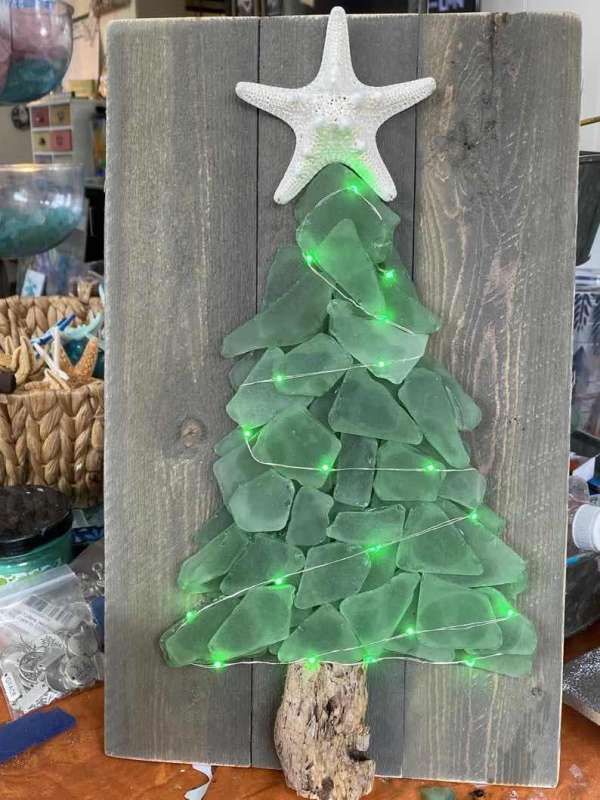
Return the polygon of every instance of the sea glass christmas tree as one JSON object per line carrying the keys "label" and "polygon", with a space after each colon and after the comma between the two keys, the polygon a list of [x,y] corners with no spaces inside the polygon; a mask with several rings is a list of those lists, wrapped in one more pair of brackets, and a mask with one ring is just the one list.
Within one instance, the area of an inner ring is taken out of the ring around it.
{"label": "sea glass christmas tree", "polygon": [[475,430],[481,418],[479,408],[447,370],[425,353],[429,336],[440,329],[438,318],[423,306],[393,244],[398,218],[359,176],[343,164],[333,164],[318,173],[295,204],[296,244],[279,248],[272,262],[260,313],[224,338],[223,355],[236,359],[230,374],[234,393],[226,408],[237,427],[217,444],[214,472],[225,505],[198,533],[199,550],[180,567],[179,588],[190,597],[190,611],[161,637],[163,652],[170,665],[203,664],[219,668],[239,659],[278,660],[282,663],[371,662],[385,655],[461,664],[515,676],[529,673],[537,639],[532,624],[513,607],[516,596],[526,587],[526,564],[501,538],[505,522],[484,503],[486,479],[472,464],[462,432]]}

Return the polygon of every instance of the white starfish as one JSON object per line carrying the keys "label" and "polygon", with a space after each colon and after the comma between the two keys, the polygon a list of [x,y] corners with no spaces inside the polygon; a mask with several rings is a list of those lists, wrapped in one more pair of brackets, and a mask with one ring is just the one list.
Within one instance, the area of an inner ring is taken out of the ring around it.
{"label": "white starfish", "polygon": [[435,79],[427,78],[379,87],[366,86],[357,79],[352,65],[346,15],[342,7],[335,7],[330,13],[321,65],[315,79],[306,86],[293,89],[243,82],[236,84],[236,94],[245,101],[283,120],[294,130],[296,141],[293,157],[274,197],[275,202],[285,204],[295,197],[324,166],[333,163],[345,163],[368,183],[383,200],[390,201],[396,196],[396,186],[377,149],[376,132],[385,121],[429,96],[435,89]]}

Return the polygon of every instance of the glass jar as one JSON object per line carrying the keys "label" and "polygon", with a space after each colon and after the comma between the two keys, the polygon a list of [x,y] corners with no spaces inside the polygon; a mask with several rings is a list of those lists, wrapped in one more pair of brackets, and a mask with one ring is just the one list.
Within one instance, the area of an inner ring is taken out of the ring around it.
{"label": "glass jar", "polygon": [[69,563],[72,555],[71,533],[72,513],[68,499],[62,493],[48,487],[36,486],[0,487],[0,587],[53,567]]}

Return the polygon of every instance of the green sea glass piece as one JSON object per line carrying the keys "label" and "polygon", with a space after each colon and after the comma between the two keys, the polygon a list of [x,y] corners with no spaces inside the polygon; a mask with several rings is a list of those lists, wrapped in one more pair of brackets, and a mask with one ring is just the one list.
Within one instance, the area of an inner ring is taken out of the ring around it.
{"label": "green sea glass piece", "polygon": [[518,655],[529,656],[536,652],[537,644],[537,634],[534,626],[531,621],[517,611],[507,599],[501,591],[491,587],[482,587],[479,591],[487,596],[492,606],[495,617],[499,620],[498,624],[502,632],[502,641],[501,650],[503,655]]}
{"label": "green sea glass piece", "polygon": [[335,284],[347,298],[358,304],[360,308],[375,316],[382,314],[385,310],[384,297],[379,284],[376,268],[362,244],[355,225],[350,218],[346,218],[337,223],[317,247],[309,250],[315,255],[319,271],[324,272]]}
{"label": "green sea glass piece", "polygon": [[498,655],[494,656],[486,656],[480,657],[466,656],[465,660],[470,665],[476,668],[497,673],[516,678],[524,677],[531,674],[533,667],[533,657],[520,655]]}
{"label": "green sea glass piece", "polygon": [[327,528],[329,524],[329,513],[333,504],[333,500],[329,495],[311,487],[302,486],[296,494],[286,535],[286,539],[289,544],[305,546],[312,546],[322,543],[327,537]]}
{"label": "green sea glass piece", "polygon": [[483,501],[486,490],[486,480],[484,476],[475,469],[457,472],[449,472],[445,473],[443,481],[439,491],[439,497],[448,499],[454,502],[472,509],[480,506]]}
{"label": "green sea glass piece", "polygon": [[[336,383],[343,377],[344,372],[352,363],[352,358],[343,350],[335,339],[323,333],[320,333],[286,353],[276,375],[276,387],[279,392],[285,395],[308,395],[315,397],[325,394]],[[293,377],[303,375],[307,377]]]}
{"label": "green sea glass piece", "polygon": [[436,500],[443,477],[443,464],[427,457],[417,449],[407,445],[395,442],[386,442],[379,447],[377,470],[374,486],[376,494],[383,500],[430,501]]}
{"label": "green sea glass piece", "polygon": [[265,310],[281,297],[287,293],[291,286],[304,276],[306,272],[306,266],[300,250],[296,245],[278,247],[268,270],[264,293],[261,305],[261,311]]}
{"label": "green sea glass piece", "polygon": [[261,312],[226,336],[223,343],[222,354],[226,357],[231,357],[261,348],[299,344],[320,331],[326,316],[328,303],[331,296],[331,288],[304,264],[302,257],[298,255],[297,280],[289,285],[286,292],[272,302]]}
{"label": "green sea glass piece", "polygon": [[237,488],[229,500],[229,508],[236,524],[243,530],[253,532],[282,530],[287,523],[293,501],[295,489],[291,480],[287,479],[274,470],[270,469]]}
{"label": "green sea glass piece", "polygon": [[318,397],[310,404],[309,409],[310,413],[320,422],[328,428],[328,415],[337,393],[337,387],[335,387],[328,392],[320,397]]}
{"label": "green sea glass piece", "polygon": [[417,366],[408,376],[398,392],[398,397],[417,423],[428,441],[452,467],[459,468],[467,467],[469,463],[469,455],[459,434],[454,412],[440,376],[429,370]]}
{"label": "green sea glass piece", "polygon": [[291,397],[279,391],[277,380],[282,373],[282,365],[284,358],[284,352],[278,348],[270,348],[264,354],[257,364],[251,371],[236,393],[226,406],[226,412],[239,425],[245,428],[255,428],[263,425],[283,409],[292,406],[307,406],[313,398],[308,396]]}
{"label": "green sea glass piece", "polygon": [[389,639],[385,646],[387,651],[402,654],[409,657],[436,663],[450,663],[455,661],[455,649],[444,645],[430,646],[420,642],[416,632],[417,628],[417,616],[419,592],[418,588],[414,593],[412,601],[406,613],[398,625],[393,638]]}
{"label": "green sea glass piece", "polygon": [[477,508],[477,513],[478,519],[488,530],[497,535],[500,535],[506,527],[506,520],[499,515],[489,507],[484,505],[482,505]]}
{"label": "green sea glass piece", "polygon": [[401,383],[415,366],[425,350],[428,339],[427,335],[406,333],[384,319],[375,319],[364,316],[349,303],[341,300],[332,300],[328,309],[330,317],[330,333],[339,341],[343,348],[361,363],[367,366],[370,372],[378,377],[384,378],[395,384]]}
{"label": "green sea glass piece", "polygon": [[208,645],[213,658],[223,662],[242,656],[251,654],[285,638],[289,635],[294,589],[291,585],[284,586],[264,586],[253,589],[248,592],[213,636]]}
{"label": "green sea glass piece", "polygon": [[221,457],[241,446],[245,443],[245,440],[241,428],[235,428],[225,435],[222,439],[218,441],[214,447],[214,452]]}
{"label": "green sea glass piece", "polygon": [[333,606],[327,604],[321,606],[302,622],[298,626],[282,645],[277,654],[280,662],[285,663],[307,660],[307,667],[315,668],[321,660],[348,663],[361,660],[362,655],[358,641],[348,622]]}
{"label": "green sea glass piece", "polygon": [[245,380],[250,372],[258,362],[262,356],[264,351],[259,350],[246,353],[236,360],[228,374],[229,381],[235,392]]}
{"label": "green sea glass piece", "polygon": [[226,574],[237,559],[243,555],[249,543],[248,536],[234,524],[219,534],[205,545],[196,553],[184,561],[181,567],[178,578],[178,585],[185,592],[201,591],[200,587],[213,579]]}
{"label": "green sea glass piece", "polygon": [[389,582],[376,589],[354,595],[342,601],[339,610],[349,623],[360,641],[369,656],[378,656],[387,645],[381,641],[393,635],[410,604],[419,581],[419,576],[406,573],[392,578]]}
{"label": "green sea glass piece", "polygon": [[288,584],[287,576],[301,571],[304,565],[304,556],[301,550],[271,536],[263,534],[257,534],[244,553],[244,558],[236,561],[229,572],[221,583],[221,590],[225,595],[232,594],[265,581],[281,581]]}
{"label": "green sea glass piece", "polygon": [[526,571],[526,565],[522,558],[516,553],[501,539],[496,535],[490,532],[479,520],[464,519],[456,523],[465,540],[482,564],[483,572],[478,575],[452,575],[452,581],[467,586],[477,587],[482,586],[496,586],[504,584],[512,584],[518,582]]}
{"label": "green sea glass piece", "polygon": [[452,789],[444,787],[424,787],[420,789],[420,800],[456,800],[456,794]]}
{"label": "green sea glass piece", "polygon": [[399,218],[371,189],[368,185],[353,172],[342,165],[337,164],[327,166],[311,183],[295,205],[295,215],[299,225],[297,232],[297,241],[304,252],[312,252],[335,226],[342,220],[351,220],[356,227],[364,248],[375,263],[385,260],[391,253],[394,231],[399,222]]}
{"label": "green sea glass piece", "polygon": [[482,575],[483,566],[465,540],[456,526],[449,523],[449,518],[435,503],[421,503],[409,510],[403,533],[404,540],[397,547],[397,563],[400,569],[425,573],[447,574]]}
{"label": "green sea glass piece", "polygon": [[319,488],[325,483],[341,448],[341,443],[332,433],[304,408],[292,407],[281,412],[262,428],[253,447],[254,456],[261,461],[275,466],[278,472],[299,482],[304,485]]}
{"label": "green sea glass piece", "polygon": [[213,539],[232,524],[233,519],[225,506],[221,506],[216,513],[205,522],[193,535],[193,540],[196,545],[202,546]]}
{"label": "green sea glass piece", "polygon": [[[335,473],[336,477],[336,482],[333,495],[336,502],[357,508],[366,508],[370,503],[374,478],[378,444],[375,439],[354,435],[347,433],[341,433],[341,449],[337,464],[339,471]],[[362,470],[351,470],[346,468],[360,466]]]}
{"label": "green sea glass piece", "polygon": [[499,649],[502,643],[502,632],[495,620],[493,609],[486,595],[474,589],[464,588],[432,575],[425,574],[422,578],[420,590],[417,617],[417,634],[420,642],[430,646],[446,646],[458,649]]}
{"label": "green sea glass piece", "polygon": [[398,541],[402,536],[405,514],[404,508],[400,505],[394,505],[383,509],[375,510],[343,512],[338,513],[333,523],[327,530],[328,537],[332,539],[369,548],[376,548],[387,543]]}
{"label": "green sea glass piece", "polygon": [[366,369],[354,369],[347,373],[339,389],[329,414],[329,424],[333,430],[357,435],[416,444],[421,443],[422,435],[418,427],[407,413],[396,401],[387,387],[370,376]]}
{"label": "green sea glass piece", "polygon": [[308,608],[342,599],[358,592],[365,580],[370,568],[369,558],[362,548],[335,542],[312,547],[307,554],[305,568],[294,604],[299,608]]}
{"label": "green sea glass piece", "polygon": [[251,480],[266,471],[267,467],[260,464],[253,458],[245,441],[244,444],[228,452],[214,463],[213,471],[225,504],[229,503],[230,498],[239,486]]}
{"label": "green sea glass piece", "polygon": [[438,362],[426,355],[420,363],[420,366],[424,366],[440,375],[454,411],[455,419],[457,426],[460,430],[473,430],[480,424],[482,415],[480,409],[470,396],[466,393],[460,383]]}
{"label": "green sea glass piece", "polygon": [[394,575],[396,571],[396,548],[392,545],[369,553],[369,557],[371,564],[369,572],[361,588],[361,592],[366,592],[377,588],[389,581]]}
{"label": "green sea glass piece", "polygon": [[168,629],[160,638],[160,646],[167,662],[171,666],[178,667],[196,663],[207,663],[211,661],[211,656],[208,646],[209,641],[240,601],[239,597],[221,601],[201,611],[191,612]]}
{"label": "green sea glass piece", "polygon": [[391,314],[396,322],[414,333],[427,334],[437,331],[440,327],[440,321],[433,313],[422,304],[416,295],[416,291],[407,292],[406,287],[407,281],[413,286],[404,267],[387,264],[380,266],[380,283],[384,298],[385,306]]}

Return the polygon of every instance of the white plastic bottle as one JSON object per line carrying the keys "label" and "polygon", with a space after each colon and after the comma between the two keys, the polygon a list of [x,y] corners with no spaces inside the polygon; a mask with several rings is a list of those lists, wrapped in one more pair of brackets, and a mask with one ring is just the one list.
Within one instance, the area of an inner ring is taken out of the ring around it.
{"label": "white plastic bottle", "polygon": [[569,477],[569,496],[568,500],[569,508],[569,545],[574,544],[578,550],[600,552],[600,506],[591,503],[587,482],[580,477],[573,476]]}

